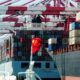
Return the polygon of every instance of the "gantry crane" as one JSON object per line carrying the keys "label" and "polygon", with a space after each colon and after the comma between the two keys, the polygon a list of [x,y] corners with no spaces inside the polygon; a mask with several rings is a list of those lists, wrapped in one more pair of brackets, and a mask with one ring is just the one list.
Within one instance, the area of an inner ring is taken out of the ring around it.
{"label": "gantry crane", "polygon": [[[31,1],[20,4],[20,6],[16,6],[17,3],[19,3],[19,1],[21,1],[21,0],[17,0],[17,2],[14,3],[8,4],[9,2],[8,3],[6,2],[5,3],[2,3],[2,4],[0,3],[2,5],[6,3],[8,5],[4,7],[3,6],[0,6],[0,10],[1,12],[0,13],[1,15],[0,15],[0,20],[1,22],[0,22],[1,23],[0,25],[2,30],[2,26],[6,26],[6,24],[7,24],[8,27],[7,27],[7,29],[14,29],[14,30],[18,30],[18,29],[21,30],[21,29],[28,29],[28,30],[33,30],[33,28],[30,27],[28,28],[25,27],[23,28],[22,26],[24,26],[24,23],[25,23],[25,26],[27,26],[27,24],[31,26],[31,23],[28,21],[27,23],[26,20],[27,17],[26,16],[30,15],[30,19],[32,17],[31,15],[41,15],[42,22],[46,23],[46,25],[48,25],[49,26],[49,28],[44,28],[44,24],[43,25],[41,24],[43,26],[43,28],[41,28],[41,29],[44,29],[45,30],[45,29],[49,29],[51,30],[56,28],[53,28],[54,26],[58,26],[59,25],[61,27],[61,26],[65,28],[65,25],[69,25],[69,23],[70,21],[75,21],[75,16],[78,11],[80,11],[80,8],[77,6],[79,3],[78,0],[43,0],[41,1],[41,0],[39,2],[35,3],[36,2],[36,0],[31,0]],[[65,30],[68,30],[68,26],[67,27]],[[11,22],[11,23],[7,24],[8,22]],[[15,26],[16,28],[15,29],[13,27]],[[76,5],[74,5],[74,1]],[[65,24],[65,21],[66,21],[66,24]],[[63,26],[61,24],[64,24]],[[3,28],[6,29],[6,28],[3,27]],[[51,4],[53,4],[52,6]],[[4,24],[6,22],[6,24]],[[13,23],[14,25],[12,25]],[[36,29],[38,29],[38,27]],[[9,27],[12,26],[12,27]],[[13,2],[13,0],[12,1]],[[52,26],[50,27],[50,26]],[[28,6],[27,6],[28,5]],[[50,17],[49,16],[50,16]],[[26,23],[25,23],[26,22]],[[35,29],[35,28],[34,28]],[[40,29],[40,28],[39,29]],[[50,29],[51,28],[51,29]]]}

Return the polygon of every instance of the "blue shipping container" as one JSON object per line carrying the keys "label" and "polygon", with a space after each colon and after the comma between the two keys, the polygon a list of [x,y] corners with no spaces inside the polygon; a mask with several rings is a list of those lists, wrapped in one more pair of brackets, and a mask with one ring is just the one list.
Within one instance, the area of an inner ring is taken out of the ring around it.
{"label": "blue shipping container", "polygon": [[72,30],[75,29],[80,29],[80,22],[73,22],[71,26]]}
{"label": "blue shipping container", "polygon": [[52,51],[56,49],[56,45],[54,44],[48,44],[48,51]]}
{"label": "blue shipping container", "polygon": [[61,38],[57,38],[57,46],[56,44],[58,50],[59,47],[60,48],[62,48],[62,38],[60,37]]}
{"label": "blue shipping container", "polygon": [[18,56],[22,56],[22,52],[20,51],[18,51]]}
{"label": "blue shipping container", "polygon": [[14,48],[17,47],[17,43],[15,41],[14,44],[13,48],[14,46]]}

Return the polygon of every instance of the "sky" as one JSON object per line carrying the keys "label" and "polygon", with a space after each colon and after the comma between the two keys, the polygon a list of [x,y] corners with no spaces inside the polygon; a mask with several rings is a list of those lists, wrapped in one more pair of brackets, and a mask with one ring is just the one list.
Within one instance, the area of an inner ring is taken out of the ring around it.
{"label": "sky", "polygon": [[[26,6],[27,6],[38,3],[39,2],[43,1],[44,0],[35,0],[35,1],[28,4],[25,3],[27,3],[31,1],[34,1],[32,0],[0,0],[0,5],[4,5],[2,6],[6,5],[15,6],[19,6],[26,4],[25,7]],[[76,6],[76,3],[74,2],[72,1],[74,0],[67,0],[70,2]],[[51,6],[54,5],[53,2],[53,0],[50,2]],[[49,1],[50,0],[46,0],[44,1]],[[64,0],[61,1],[64,2]],[[11,5],[11,3],[12,3],[12,4]]]}

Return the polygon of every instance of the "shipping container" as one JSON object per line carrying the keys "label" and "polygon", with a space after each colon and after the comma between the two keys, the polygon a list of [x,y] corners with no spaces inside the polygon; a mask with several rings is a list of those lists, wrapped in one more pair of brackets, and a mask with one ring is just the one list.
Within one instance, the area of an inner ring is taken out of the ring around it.
{"label": "shipping container", "polygon": [[72,29],[72,23],[70,23],[69,26],[69,31],[73,30]]}
{"label": "shipping container", "polygon": [[72,37],[74,38],[69,38],[69,45],[78,44],[80,44],[80,37]]}
{"label": "shipping container", "polygon": [[57,44],[60,44],[61,46],[62,42],[62,37],[58,37],[60,38],[57,38]]}
{"label": "shipping container", "polygon": [[55,33],[53,34],[55,38],[57,38],[62,37],[63,33],[63,31],[52,31]]}
{"label": "shipping container", "polygon": [[48,35],[44,35],[43,38],[44,39],[48,39],[50,37]]}
{"label": "shipping container", "polygon": [[73,31],[69,31],[69,37],[80,37],[80,30],[71,30]]}
{"label": "shipping container", "polygon": [[69,42],[69,38],[62,38],[62,42],[63,46],[64,44],[68,44]]}
{"label": "shipping container", "polygon": [[19,55],[17,56],[22,56],[22,52],[20,51],[19,50],[17,54]]}
{"label": "shipping container", "polygon": [[69,27],[69,31],[70,30],[80,29],[80,22],[72,22],[74,23],[70,23]]}
{"label": "shipping container", "polygon": [[80,13],[79,11],[76,15],[76,21],[80,22]]}
{"label": "shipping container", "polygon": [[69,31],[63,31],[62,36],[62,38],[68,38],[69,36]]}
{"label": "shipping container", "polygon": [[55,50],[56,49],[57,39],[58,38],[49,38],[48,41],[48,50],[51,51]]}
{"label": "shipping container", "polygon": [[57,38],[57,48],[62,48],[62,37],[58,37],[60,38]]}
{"label": "shipping container", "polygon": [[48,44],[56,44],[57,42],[57,38],[49,38],[48,40]]}
{"label": "shipping container", "polygon": [[14,41],[13,47],[17,47],[17,43],[15,42]]}
{"label": "shipping container", "polygon": [[48,44],[48,51],[52,51],[56,50],[56,44]]}
{"label": "shipping container", "polygon": [[67,48],[69,43],[68,44],[64,44],[63,43],[62,48]]}

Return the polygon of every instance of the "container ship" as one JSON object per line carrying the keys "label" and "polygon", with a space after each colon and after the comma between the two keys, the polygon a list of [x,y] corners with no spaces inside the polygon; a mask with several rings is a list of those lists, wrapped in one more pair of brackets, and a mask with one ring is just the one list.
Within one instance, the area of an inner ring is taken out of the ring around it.
{"label": "container ship", "polygon": [[[17,0],[1,0],[0,5],[0,80],[79,80],[80,78],[79,60],[80,52],[80,1],[76,0],[38,0],[40,1],[34,0],[29,1]],[[35,46],[35,48],[32,47]],[[34,55],[33,53],[34,51]]]}
{"label": "container ship", "polygon": [[80,78],[80,74],[79,76],[80,72],[79,67],[78,63],[79,63],[80,49],[80,45],[79,41],[80,43],[79,37],[80,33],[79,30],[80,32],[79,27],[80,22],[74,22],[70,24],[69,35],[68,43],[67,47],[61,48],[58,49],[53,51],[54,57],[55,55],[54,59],[56,62],[56,64],[62,77],[62,80],[70,80],[74,79],[75,80],[79,80]]}
{"label": "container ship", "polygon": [[60,76],[58,71],[57,68],[57,67],[53,59],[52,59],[48,53],[47,49],[48,45],[47,40],[48,42],[48,37],[50,36],[47,36],[47,35],[49,31],[43,31],[43,35],[39,33],[41,32],[39,31],[25,31],[27,30],[23,31],[25,30],[21,31],[23,30],[19,31],[16,34],[16,36],[12,34],[8,33],[10,34],[2,34],[0,37],[1,45],[0,43],[1,48],[0,51],[1,49],[0,68],[0,72],[6,76],[10,75],[14,75],[17,76],[18,80],[25,80],[27,72],[26,74],[26,70],[29,68],[30,62],[31,47],[31,43],[32,35],[35,35],[35,37],[39,37],[39,35],[42,39],[43,43],[41,48],[40,51],[35,54],[33,54],[33,61],[35,61],[33,69],[40,77],[43,80],[50,80],[48,79],[53,80],[53,79],[56,80],[60,80]]}

